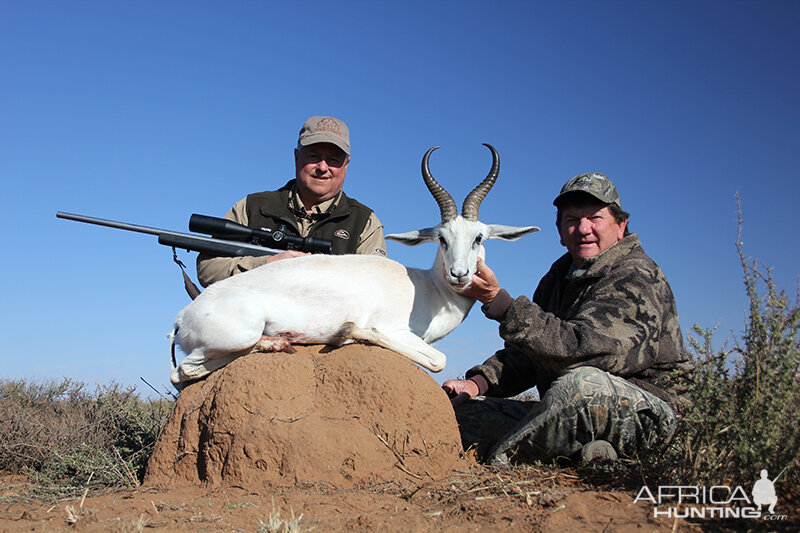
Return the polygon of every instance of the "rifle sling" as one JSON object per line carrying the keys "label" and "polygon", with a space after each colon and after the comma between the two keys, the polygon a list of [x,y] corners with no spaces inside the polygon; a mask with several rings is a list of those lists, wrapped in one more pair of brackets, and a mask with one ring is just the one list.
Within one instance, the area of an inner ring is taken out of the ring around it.
{"label": "rifle sling", "polygon": [[185,265],[178,258],[177,253],[175,247],[172,248],[173,254],[173,260],[180,268],[183,276],[185,289],[188,294],[193,301],[201,293],[200,289],[193,283],[191,279],[188,275],[185,270]]}

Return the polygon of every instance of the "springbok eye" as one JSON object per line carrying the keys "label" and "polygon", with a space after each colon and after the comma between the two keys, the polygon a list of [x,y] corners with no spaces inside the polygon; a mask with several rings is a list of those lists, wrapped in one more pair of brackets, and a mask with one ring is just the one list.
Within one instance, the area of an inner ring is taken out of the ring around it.
{"label": "springbok eye", "polygon": [[441,247],[445,250],[446,250],[448,246],[446,240],[442,237],[440,236],[438,239],[439,242]]}
{"label": "springbok eye", "polygon": [[474,243],[475,245],[479,245],[481,244],[483,239],[481,235],[478,235],[475,239]]}

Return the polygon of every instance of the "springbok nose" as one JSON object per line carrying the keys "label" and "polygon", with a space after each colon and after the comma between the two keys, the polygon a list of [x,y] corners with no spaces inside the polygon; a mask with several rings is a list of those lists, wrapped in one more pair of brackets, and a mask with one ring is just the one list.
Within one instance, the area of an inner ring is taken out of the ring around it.
{"label": "springbok nose", "polygon": [[468,275],[468,269],[461,267],[451,266],[450,271],[450,275],[454,278],[460,281]]}

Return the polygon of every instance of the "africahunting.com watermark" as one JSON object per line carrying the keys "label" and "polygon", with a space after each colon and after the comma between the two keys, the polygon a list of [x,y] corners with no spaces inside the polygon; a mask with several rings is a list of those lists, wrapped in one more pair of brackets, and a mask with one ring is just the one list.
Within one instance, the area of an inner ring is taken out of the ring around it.
{"label": "africahunting.com watermark", "polygon": [[774,484],[783,471],[773,479],[769,479],[768,470],[761,470],[759,479],[757,479],[749,493],[741,486],[716,485],[712,486],[659,486],[653,491],[647,485],[641,488],[633,503],[648,502],[653,505],[653,517],[658,518],[728,519],[733,518],[767,520],[786,520],[788,515],[776,513],[778,498]]}

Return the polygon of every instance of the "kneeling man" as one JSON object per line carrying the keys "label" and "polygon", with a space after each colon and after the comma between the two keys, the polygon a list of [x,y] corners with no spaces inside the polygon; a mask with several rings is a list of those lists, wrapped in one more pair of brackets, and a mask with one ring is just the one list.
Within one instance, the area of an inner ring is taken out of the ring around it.
{"label": "kneeling man", "polygon": [[[637,235],[628,231],[628,213],[623,211],[616,187],[602,174],[588,172],[568,181],[553,202],[557,209],[556,226],[567,253],[557,260],[540,282],[531,300],[524,296],[513,299],[500,285],[492,270],[483,263],[464,294],[482,301],[484,315],[498,321],[505,347],[466,373],[466,380],[448,380],[442,385],[448,393],[471,397],[455,408],[465,448],[475,447],[488,463],[496,465],[548,461],[561,457],[589,460],[599,457],[615,459],[621,454],[629,457],[669,440],[675,431],[682,394],[666,382],[671,371],[692,369],[681,334],[673,293],[662,271],[644,251]],[[536,386],[541,401],[508,399]]]}

